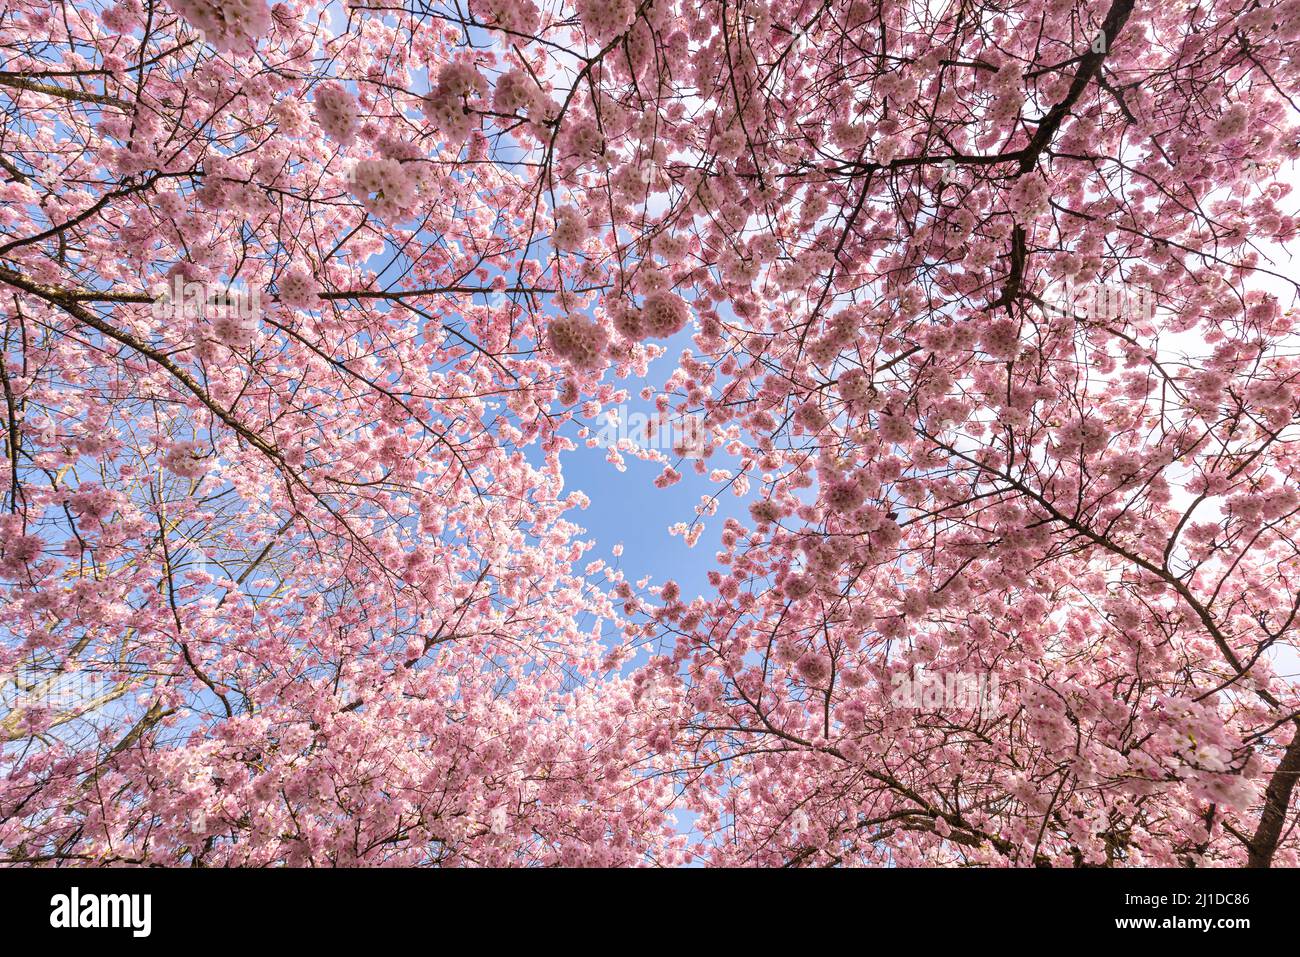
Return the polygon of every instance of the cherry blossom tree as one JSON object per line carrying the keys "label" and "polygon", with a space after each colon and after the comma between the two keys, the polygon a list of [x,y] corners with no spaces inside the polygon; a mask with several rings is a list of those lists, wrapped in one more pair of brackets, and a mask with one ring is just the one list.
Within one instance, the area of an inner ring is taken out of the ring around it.
{"label": "cherry blossom tree", "polygon": [[[2,362],[7,457],[0,531],[0,670],[18,693],[0,719],[0,861],[219,864],[1246,865],[1299,864],[1300,697],[1294,684],[1300,599],[1297,337],[1286,251],[1300,227],[1286,176],[1300,152],[1296,112],[1300,2],[761,0],[502,0],[318,3],[301,0],[13,0],[0,16]],[[564,478],[565,452],[671,349],[677,367],[646,401],[704,423],[700,456],[659,453],[664,487],[692,468],[713,490],[676,529],[692,544],[715,522],[722,542],[706,595],[636,579],[592,556]],[[70,704],[43,693],[89,674],[96,683]]]}
{"label": "cherry blossom tree", "polygon": [[[740,465],[725,481],[758,489],[748,522],[728,520],[712,597],[665,600],[654,633],[676,636],[662,667],[686,673],[674,725],[710,862],[1108,865],[1296,862],[1291,794],[1300,760],[1295,687],[1272,664],[1296,646],[1296,369],[1292,283],[1260,251],[1297,233],[1277,171],[1297,155],[1293,103],[1296,6],[1224,5],[1188,9],[1118,0],[1001,5],[813,4],[720,13],[711,62],[688,78],[712,110],[696,120],[709,167],[662,222],[696,229],[697,355],[672,383],[732,444]],[[899,701],[899,685],[925,672],[996,677],[997,701]],[[1121,284],[1125,297],[1078,295],[1101,284]]]}
{"label": "cherry blossom tree", "polygon": [[[537,347],[546,325],[536,301],[556,294],[539,261],[524,254],[549,223],[518,170],[490,161],[484,132],[439,132],[480,76],[449,31],[359,15],[336,36],[316,8],[218,4],[66,6],[36,2],[4,12],[5,89],[4,390],[7,406],[3,669],[28,691],[6,715],[0,844],[6,860],[231,864],[523,863],[619,864],[676,859],[682,842],[663,817],[672,782],[651,772],[667,759],[628,748],[654,714],[635,705],[636,687],[610,674],[599,623],[619,620],[608,593],[619,574],[590,565],[570,514],[583,502],[563,489],[555,415],[565,375]],[[98,676],[97,695],[74,702],[32,693],[84,672]],[[443,68],[440,92],[416,96],[414,73]]]}

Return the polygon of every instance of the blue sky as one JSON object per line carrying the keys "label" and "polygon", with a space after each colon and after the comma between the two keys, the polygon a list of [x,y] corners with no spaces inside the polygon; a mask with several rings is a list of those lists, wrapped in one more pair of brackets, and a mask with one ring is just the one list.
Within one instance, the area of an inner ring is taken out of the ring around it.
{"label": "blue sky", "polygon": [[[752,495],[738,498],[729,490],[719,498],[717,513],[701,518],[706,528],[693,548],[679,535],[670,535],[669,527],[679,522],[692,523],[702,497],[717,493],[719,484],[695,472],[694,460],[672,461],[683,478],[669,488],[656,488],[653,483],[664,465],[625,455],[626,471],[620,471],[607,460],[604,446],[589,447],[578,436],[578,422],[567,424],[564,431],[579,447],[561,457],[567,490],[581,490],[591,499],[588,509],[568,513],[568,519],[583,526],[597,545],[592,557],[604,558],[623,570],[631,583],[648,574],[655,585],[672,578],[681,586],[684,600],[713,591],[705,575],[718,566],[715,557],[726,517],[745,517]],[[638,394],[644,385],[658,389],[671,374],[682,349],[690,347],[691,328],[668,341],[665,353],[651,364],[646,377],[618,381],[631,395],[624,412],[652,414],[654,404],[641,400]],[[720,450],[705,462],[709,469],[734,467],[734,461]],[[624,554],[615,559],[611,549],[622,542]]]}

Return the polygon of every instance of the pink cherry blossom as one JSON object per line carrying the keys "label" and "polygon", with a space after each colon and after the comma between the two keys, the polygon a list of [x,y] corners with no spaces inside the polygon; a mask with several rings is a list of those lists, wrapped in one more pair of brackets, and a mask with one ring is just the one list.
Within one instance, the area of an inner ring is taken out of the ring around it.
{"label": "pink cherry blossom", "polygon": [[[462,5],[330,4],[319,0],[10,0],[0,24],[7,65],[0,77],[0,326],[0,861],[6,864],[302,866],[1294,866],[1300,863],[1295,769],[1300,768],[1300,486],[1296,244],[1300,9],[1295,0],[1177,5],[1126,0],[994,2],[474,0]],[[660,421],[693,423],[659,448],[607,448],[634,542],[647,523],[703,557],[704,571],[655,578],[646,553],[588,532],[601,503],[573,486],[570,469],[604,417],[637,399]],[[69,678],[85,692],[50,703],[30,674]]]}

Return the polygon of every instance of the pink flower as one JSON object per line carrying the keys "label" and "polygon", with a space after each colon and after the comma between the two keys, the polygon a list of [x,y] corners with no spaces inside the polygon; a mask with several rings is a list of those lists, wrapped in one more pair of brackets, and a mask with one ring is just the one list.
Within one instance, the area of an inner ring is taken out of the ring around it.
{"label": "pink flower", "polygon": [[644,328],[649,335],[660,338],[667,338],[679,332],[687,323],[688,313],[686,303],[678,296],[668,291],[659,291],[646,296],[641,313],[641,319]]}
{"label": "pink flower", "polygon": [[309,269],[304,265],[293,265],[281,276],[278,283],[279,294],[281,302],[293,308],[312,308],[316,306],[319,293],[319,287]]}
{"label": "pink flower", "polygon": [[832,668],[830,659],[825,655],[810,651],[801,656],[796,663],[796,669],[800,675],[808,684],[816,686],[825,686],[831,675]]}
{"label": "pink flower", "polygon": [[314,96],[316,119],[321,128],[332,138],[342,145],[350,145],[354,140],[358,122],[358,107],[355,98],[337,82],[329,81],[317,87]]}
{"label": "pink flower", "polygon": [[595,370],[605,361],[609,338],[603,327],[595,321],[575,314],[553,318],[548,329],[549,344],[556,354],[574,367],[581,370]]}

